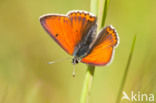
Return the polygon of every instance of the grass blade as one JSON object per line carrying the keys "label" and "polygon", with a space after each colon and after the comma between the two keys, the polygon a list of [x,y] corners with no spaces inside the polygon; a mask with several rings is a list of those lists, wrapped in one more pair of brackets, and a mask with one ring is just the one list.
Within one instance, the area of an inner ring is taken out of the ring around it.
{"label": "grass blade", "polygon": [[93,78],[94,76],[95,66],[88,65],[87,71],[85,76],[84,85],[82,90],[82,94],[80,99],[80,103],[88,103],[89,94],[91,89]]}
{"label": "grass blade", "polygon": [[90,5],[90,12],[91,12],[97,16],[98,16],[98,6],[99,0],[91,0]]}
{"label": "grass blade", "polygon": [[104,27],[106,19],[108,9],[110,0],[105,0],[104,4],[103,11],[102,19],[100,28]]}
{"label": "grass blade", "polygon": [[121,83],[120,90],[119,88],[118,96],[116,102],[116,103],[120,103],[122,92],[124,88],[124,87],[127,77],[130,65],[132,58],[135,46],[136,39],[136,35],[135,34],[133,41],[131,48],[131,49],[127,63],[123,77],[123,79]]}
{"label": "grass blade", "polygon": [[[88,103],[88,99],[90,91],[92,84],[93,79],[95,70],[95,66],[88,65],[87,71],[85,77],[84,83],[81,96],[80,101],[80,103]],[[91,0],[90,7],[90,11],[97,16],[97,19],[99,15],[98,14],[98,8],[99,0]],[[104,23],[106,18],[107,10],[109,2],[109,0],[106,0],[104,5],[105,5],[103,12],[102,16],[103,14],[102,23],[104,27]],[[101,25],[100,28],[102,27]]]}

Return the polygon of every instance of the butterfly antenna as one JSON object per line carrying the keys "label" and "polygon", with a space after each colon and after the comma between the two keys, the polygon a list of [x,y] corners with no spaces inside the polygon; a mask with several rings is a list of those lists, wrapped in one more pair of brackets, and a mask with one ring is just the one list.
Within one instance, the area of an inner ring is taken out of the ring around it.
{"label": "butterfly antenna", "polygon": [[52,61],[48,62],[48,64],[52,64],[60,62],[67,60],[68,60],[72,59],[70,57],[66,57],[66,58],[59,59]]}
{"label": "butterfly antenna", "polygon": [[72,76],[75,77],[76,73],[75,71],[76,67],[74,63],[74,66]]}

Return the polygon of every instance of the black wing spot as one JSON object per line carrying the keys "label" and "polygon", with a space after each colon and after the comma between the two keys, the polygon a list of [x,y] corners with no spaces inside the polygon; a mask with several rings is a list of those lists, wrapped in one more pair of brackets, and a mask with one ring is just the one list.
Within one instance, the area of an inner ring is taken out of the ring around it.
{"label": "black wing spot", "polygon": [[57,37],[60,35],[58,34],[54,35]]}

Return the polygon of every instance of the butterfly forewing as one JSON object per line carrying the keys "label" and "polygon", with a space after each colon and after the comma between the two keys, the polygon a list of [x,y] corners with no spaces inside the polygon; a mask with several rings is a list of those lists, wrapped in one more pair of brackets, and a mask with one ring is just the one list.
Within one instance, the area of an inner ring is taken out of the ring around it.
{"label": "butterfly forewing", "polygon": [[74,50],[74,49],[78,43],[79,43],[82,38],[83,37],[85,36],[87,32],[96,21],[96,17],[88,13],[80,11],[73,11],[65,15],[46,15],[41,17],[40,20],[41,23],[43,27],[50,35],[65,51],[71,55],[73,54]]}

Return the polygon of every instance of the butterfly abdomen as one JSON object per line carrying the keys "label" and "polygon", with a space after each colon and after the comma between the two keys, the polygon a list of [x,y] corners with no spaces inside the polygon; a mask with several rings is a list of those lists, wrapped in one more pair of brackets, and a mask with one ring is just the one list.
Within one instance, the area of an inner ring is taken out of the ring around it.
{"label": "butterfly abdomen", "polygon": [[74,50],[74,52],[73,56],[74,56],[82,58],[86,56],[91,52],[92,48],[93,40],[95,39],[97,26],[96,24],[92,26],[86,33],[87,33],[86,36],[85,35],[82,39],[77,45]]}

